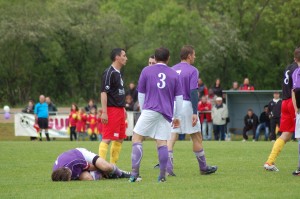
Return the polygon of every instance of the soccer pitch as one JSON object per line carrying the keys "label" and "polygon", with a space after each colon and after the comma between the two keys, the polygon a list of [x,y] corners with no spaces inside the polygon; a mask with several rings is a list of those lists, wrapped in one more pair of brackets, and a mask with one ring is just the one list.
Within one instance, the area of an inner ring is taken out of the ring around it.
{"label": "soccer pitch", "polygon": [[[173,198],[284,198],[299,198],[298,189],[300,178],[291,175],[292,171],[296,169],[298,160],[297,142],[288,142],[276,162],[280,172],[268,172],[263,169],[263,165],[274,143],[266,142],[248,142],[244,143],[236,141],[228,142],[203,142],[208,163],[212,165],[218,165],[219,169],[217,173],[207,176],[203,176],[199,174],[198,164],[191,150],[192,145],[191,141],[181,141],[176,143],[174,154],[174,171],[177,177],[168,177],[166,183],[157,183],[157,177],[160,170],[152,168],[158,161],[155,143],[151,141],[144,141],[144,154],[140,171],[143,181],[136,183],[129,183],[124,179],[85,182],[81,181],[65,182],[52,182],[50,178],[52,166],[56,158],[61,152],[78,147],[83,147],[97,153],[99,142],[73,142],[65,141],[41,142],[19,141],[1,141],[0,146],[0,198]],[[130,171],[131,165],[131,142],[124,142],[118,166],[122,169]]]}

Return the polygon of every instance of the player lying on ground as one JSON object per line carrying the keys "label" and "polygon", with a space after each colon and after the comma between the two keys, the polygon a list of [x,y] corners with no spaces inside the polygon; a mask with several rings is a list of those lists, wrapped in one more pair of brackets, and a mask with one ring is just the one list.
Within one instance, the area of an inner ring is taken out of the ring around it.
{"label": "player lying on ground", "polygon": [[130,173],[121,170],[116,166],[107,162],[101,158],[97,155],[83,148],[77,148],[65,152],[59,155],[55,162],[53,167],[52,178],[53,181],[59,181],[82,180],[99,180],[104,177],[109,178],[130,178]]}

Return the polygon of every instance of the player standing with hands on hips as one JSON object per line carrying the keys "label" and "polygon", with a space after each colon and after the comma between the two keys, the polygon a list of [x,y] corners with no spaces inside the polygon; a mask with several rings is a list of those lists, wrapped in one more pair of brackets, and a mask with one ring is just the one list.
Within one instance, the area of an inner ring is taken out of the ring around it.
{"label": "player standing with hands on hips", "polygon": [[[138,84],[138,97],[141,110],[141,114],[133,131],[134,131],[132,142],[132,152],[131,156],[132,162],[132,170],[129,182],[133,182],[140,181],[139,172],[140,165],[143,154],[143,146],[142,148],[143,137],[148,136],[156,140],[158,154],[160,166],[160,174],[158,178],[158,182],[165,182],[166,180],[165,176],[168,158],[168,154],[167,141],[170,137],[171,128],[170,121],[174,127],[179,127],[180,123],[179,118],[182,107],[182,103],[183,99],[181,86],[178,74],[173,70],[167,66],[170,56],[169,50],[166,48],[159,48],[155,50],[155,56],[156,64],[145,67],[141,73]],[[174,101],[176,108],[173,116],[174,106]]]}
{"label": "player standing with hands on hips", "polygon": [[99,146],[99,156],[104,159],[106,159],[106,156],[110,142],[112,141],[110,152],[110,163],[115,164],[118,160],[124,138],[126,138],[125,131],[125,94],[124,84],[122,78],[120,71],[122,67],[126,64],[127,60],[126,53],[124,49],[118,48],[114,48],[111,53],[111,57],[112,63],[110,67],[105,70],[102,76],[101,97],[102,112],[101,119],[103,126],[103,138]]}

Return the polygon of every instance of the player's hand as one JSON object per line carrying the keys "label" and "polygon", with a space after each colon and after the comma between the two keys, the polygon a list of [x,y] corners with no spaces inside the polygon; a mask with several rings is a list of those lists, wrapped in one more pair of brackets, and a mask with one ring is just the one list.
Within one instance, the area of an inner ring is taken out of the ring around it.
{"label": "player's hand", "polygon": [[101,116],[101,121],[103,124],[107,124],[108,122],[108,117],[107,113],[103,112]]}
{"label": "player's hand", "polygon": [[178,119],[173,119],[172,123],[172,127],[175,128],[179,128],[180,126],[180,120]]}
{"label": "player's hand", "polygon": [[193,114],[192,117],[192,125],[193,127],[197,124],[198,118],[197,114]]}

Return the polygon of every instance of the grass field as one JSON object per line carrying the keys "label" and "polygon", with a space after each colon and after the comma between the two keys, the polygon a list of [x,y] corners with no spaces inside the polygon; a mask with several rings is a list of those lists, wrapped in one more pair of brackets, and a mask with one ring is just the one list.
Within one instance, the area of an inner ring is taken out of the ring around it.
{"label": "grass field", "polygon": [[[289,142],[282,152],[277,162],[280,172],[266,172],[262,166],[268,155],[272,146],[271,142],[249,142],[245,143],[239,142],[204,142],[208,162],[219,166],[218,173],[208,176],[199,175],[198,165],[191,149],[191,141],[185,141],[177,142],[175,150],[175,171],[178,177],[168,177],[166,183],[157,183],[158,170],[152,168],[157,162],[157,155],[154,142],[148,140],[144,144],[144,155],[141,167],[141,174],[143,181],[139,183],[128,183],[125,179],[117,180],[108,180],[88,182],[79,181],[64,183],[52,182],[50,178],[52,166],[57,156],[63,151],[77,147],[84,147],[94,152],[98,152],[98,142],[72,142],[66,141],[44,142],[16,141],[0,141],[0,148],[0,198],[173,198],[287,198],[300,198],[297,189],[300,179],[290,174],[297,167],[297,142]],[[121,169],[130,170],[131,164],[130,156],[131,148],[131,142],[125,142],[118,165]]]}

